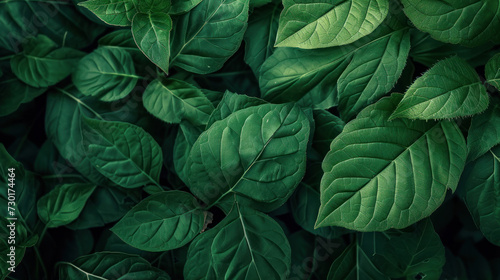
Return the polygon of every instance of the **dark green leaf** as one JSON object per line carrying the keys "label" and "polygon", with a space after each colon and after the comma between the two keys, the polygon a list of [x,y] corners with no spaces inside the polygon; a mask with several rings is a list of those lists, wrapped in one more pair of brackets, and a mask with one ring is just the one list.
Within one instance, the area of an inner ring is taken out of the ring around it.
{"label": "dark green leaf", "polygon": [[173,0],[172,6],[171,6],[169,14],[174,15],[179,15],[185,13],[189,11],[198,5],[203,0]]}
{"label": "dark green leaf", "polygon": [[219,103],[216,109],[211,114],[207,124],[207,129],[215,122],[224,119],[233,113],[239,110],[244,109],[249,107],[261,105],[267,103],[267,102],[258,98],[252,97],[245,95],[241,95],[226,91],[222,99]]}
{"label": "dark green leaf", "polygon": [[494,146],[500,143],[500,104],[498,99],[493,99],[488,109],[483,113],[473,116],[467,137],[468,157],[468,161],[472,161],[486,153]]}
{"label": "dark green leaf", "polygon": [[485,71],[487,82],[494,86],[499,90],[500,90],[500,52],[493,57],[489,60],[485,67]]}
{"label": "dark green leaf", "polygon": [[138,1],[132,0],[91,0],[78,4],[88,9],[94,13],[98,17],[103,21],[110,25],[123,26],[130,26],[133,18],[137,11],[136,2]]}

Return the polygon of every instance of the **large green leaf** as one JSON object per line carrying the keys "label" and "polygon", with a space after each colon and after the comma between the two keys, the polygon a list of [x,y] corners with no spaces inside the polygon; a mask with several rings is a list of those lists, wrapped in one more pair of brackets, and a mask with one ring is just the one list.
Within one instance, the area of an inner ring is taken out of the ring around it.
{"label": "large green leaf", "polygon": [[133,18],[136,13],[137,13],[136,0],[91,0],[78,4],[88,9],[94,13],[98,17],[103,21],[110,25],[123,26],[130,26]]}
{"label": "large green leaf", "polygon": [[383,233],[370,233],[364,234],[364,241],[367,246],[363,246],[366,252],[372,252],[374,264],[386,275],[394,279],[399,279],[403,278],[410,279],[416,279],[423,276],[430,279],[439,279],[445,262],[445,249],[438,234],[434,230],[432,223],[429,219],[427,219],[409,228],[402,230],[390,230]]}
{"label": "large green leaf", "polygon": [[132,91],[140,77],[135,74],[135,67],[131,55],[125,50],[117,48],[100,47],[89,54],[82,59],[73,75],[73,81],[78,90],[85,95],[94,96],[103,101],[113,101],[121,99],[125,97]]}
{"label": "large green leaf", "polygon": [[222,99],[217,106],[210,116],[207,125],[207,129],[215,122],[223,119],[227,117],[233,113],[239,110],[244,109],[249,107],[261,105],[268,102],[258,98],[252,97],[246,95],[233,93],[229,91],[226,91]]}
{"label": "large green leaf", "polygon": [[146,280],[170,280],[170,277],[164,272],[154,267],[147,261],[139,256],[113,252],[100,252],[80,257],[71,263],[65,262],[58,263],[59,271],[59,279],[86,280],[94,279],[107,280],[123,279]]}
{"label": "large green leaf", "polygon": [[179,123],[183,120],[187,120],[196,125],[205,125],[208,121],[210,115],[214,108],[209,99],[205,96],[201,90],[186,82],[174,79],[159,80],[157,79],[150,83],[144,92],[143,97],[143,103],[145,108],[152,114],[162,120],[169,123]]}
{"label": "large green leaf", "polygon": [[[187,280],[201,279],[286,279],[289,272],[291,260],[291,251],[290,246],[279,224],[267,215],[242,206],[237,202],[226,218],[215,227],[197,237],[190,246],[188,253],[188,260],[184,269],[184,275]],[[195,271],[190,270],[195,267]]]}
{"label": "large green leaf", "polygon": [[144,13],[139,13],[134,16],[132,24],[132,32],[135,41],[140,50],[156,65],[161,68],[164,72],[168,72],[169,67],[170,45],[170,31],[172,28],[172,21],[168,13],[158,12],[148,14]]}
{"label": "large green leaf", "polygon": [[150,184],[158,185],[160,172],[163,162],[161,148],[153,138],[140,127],[127,123],[96,120],[84,117],[82,120],[82,134],[85,151],[89,159],[98,171],[115,183],[126,188],[135,188]]}
{"label": "large green leaf", "polygon": [[495,245],[500,246],[500,146],[497,145],[486,153],[474,161],[468,164],[461,180],[465,193],[465,201],[470,212],[476,224],[487,239]]}
{"label": "large green leaf", "polygon": [[467,138],[468,156],[467,160],[472,161],[486,153],[493,147],[498,144],[500,144],[500,101],[496,98],[491,100],[492,101],[488,109],[484,113],[473,116]]}
{"label": "large green leaf", "polygon": [[369,48],[363,48],[354,54],[349,64],[338,80],[337,87],[339,101],[338,108],[343,119],[347,121],[355,117],[357,113],[370,104],[374,103],[393,88],[400,76],[405,66],[410,48],[410,38],[408,30],[398,30],[387,37],[383,37],[371,44]]}
{"label": "large green leaf", "polygon": [[111,230],[119,237],[128,244],[141,250],[157,252],[166,251],[181,247],[189,242],[202,231],[207,213],[201,209],[201,207],[195,198],[189,193],[178,191],[171,191],[167,192],[161,192],[150,196],[139,203],[120,220]]}
{"label": "large green leaf", "polygon": [[482,112],[488,107],[489,101],[489,97],[484,86],[475,70],[465,61],[458,57],[452,57],[439,62],[413,83],[407,91],[394,113],[391,115],[391,119],[400,118],[421,119],[425,120],[434,119],[442,119],[468,116]]}
{"label": "large green leaf", "polygon": [[37,205],[37,211],[40,218],[49,228],[66,225],[77,219],[84,207],[88,199],[96,187],[95,185],[83,183],[75,183],[73,184],[66,184],[58,186],[39,199]]}
{"label": "large green leaf", "polygon": [[49,38],[44,35],[38,35],[38,37],[28,39],[23,45],[23,52],[16,55],[11,59],[11,66],[12,70],[17,77],[28,85],[35,87],[48,87],[56,84],[71,74],[78,61],[84,56],[84,53],[70,48],[57,48],[57,45]]}
{"label": "large green leaf", "polygon": [[490,59],[487,63],[485,67],[485,72],[486,78],[488,83],[495,86],[499,91],[500,89],[500,53],[498,53]]}
{"label": "large green leaf", "polygon": [[172,37],[171,64],[197,74],[205,74],[217,71],[222,67],[225,61],[237,51],[242,41],[247,25],[249,4],[249,0],[204,0],[193,9],[175,20]]}
{"label": "large green leaf", "polygon": [[389,0],[349,0],[345,1],[317,0],[313,1],[301,0],[283,0],[284,9],[280,16],[279,28],[276,43],[276,47],[295,47],[307,49],[323,48],[349,44],[374,31],[383,21],[387,15],[389,10]]}
{"label": "large green leaf", "polygon": [[224,199],[232,199],[232,192],[249,199],[247,202],[262,210],[271,210],[283,204],[292,193],[305,172],[305,165],[307,142],[309,134],[309,121],[303,112],[296,106],[289,104],[279,105],[266,104],[237,111],[221,121],[216,122],[198,138],[190,152],[187,164],[190,175],[188,185],[194,194],[207,203],[217,203]]}
{"label": "large green leaf", "polygon": [[401,119],[389,121],[389,117],[403,96],[399,94],[394,94],[366,108],[352,121],[345,126],[341,134],[333,140],[330,151],[323,161],[324,175],[321,182],[321,206],[315,227],[331,225],[344,227],[360,231],[382,231],[391,228],[404,228],[430,215],[444,200],[447,189],[455,190],[461,173],[464,167],[467,154],[465,140],[458,127],[454,122],[444,121],[438,122]]}
{"label": "large green leaf", "polygon": [[498,42],[499,38],[495,35],[500,27],[500,2],[493,0],[445,0],[441,1],[425,0],[402,0],[404,7],[404,12],[416,27],[421,30],[430,34],[433,38],[447,43],[458,44],[462,44],[468,46],[477,46],[485,43],[491,40]]}

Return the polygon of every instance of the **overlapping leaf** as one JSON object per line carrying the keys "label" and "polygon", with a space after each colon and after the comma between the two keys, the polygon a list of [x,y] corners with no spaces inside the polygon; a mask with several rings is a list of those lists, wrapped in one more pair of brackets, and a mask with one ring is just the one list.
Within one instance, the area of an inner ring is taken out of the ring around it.
{"label": "overlapping leaf", "polygon": [[499,90],[500,90],[500,53],[498,54],[497,54],[489,60],[485,67],[485,73],[487,80],[487,82],[494,86]]}
{"label": "overlapping leaf", "polygon": [[488,109],[484,113],[473,116],[471,122],[467,137],[468,157],[468,161],[472,161],[488,152],[491,148],[500,143],[500,104],[499,100],[495,98],[492,101]]}
{"label": "overlapping leaf", "polygon": [[103,21],[110,25],[125,26],[130,26],[133,18],[137,11],[137,4],[135,0],[91,0],[78,4],[88,9],[94,13],[98,17]]}

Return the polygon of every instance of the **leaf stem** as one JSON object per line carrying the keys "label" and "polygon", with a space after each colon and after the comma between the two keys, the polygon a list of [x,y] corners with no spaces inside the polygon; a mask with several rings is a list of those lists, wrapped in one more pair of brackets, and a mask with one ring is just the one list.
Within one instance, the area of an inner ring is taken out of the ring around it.
{"label": "leaf stem", "polygon": [[98,113],[89,106],[68,92],[60,88],[54,88],[57,90],[66,95],[74,100],[78,103],[80,104],[90,111],[96,116],[100,119],[103,120],[105,119]]}
{"label": "leaf stem", "polygon": [[7,60],[15,56],[16,55],[7,55],[9,56],[0,57],[0,61],[5,60]]}

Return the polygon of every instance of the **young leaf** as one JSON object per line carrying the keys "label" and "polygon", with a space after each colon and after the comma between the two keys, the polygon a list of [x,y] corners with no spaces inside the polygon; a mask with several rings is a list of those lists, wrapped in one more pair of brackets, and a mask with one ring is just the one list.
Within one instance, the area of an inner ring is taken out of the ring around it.
{"label": "young leaf", "polygon": [[161,148],[153,138],[140,127],[128,123],[103,121],[91,119],[84,117],[82,120],[82,134],[85,151],[89,159],[98,171],[115,183],[126,188],[136,188],[148,184],[153,184],[158,185],[160,172],[163,162]]}
{"label": "young leaf", "polygon": [[143,99],[144,107],[152,114],[162,120],[169,123],[179,123],[183,120],[189,121],[195,125],[205,125],[210,115],[214,108],[209,99],[203,94],[201,90],[186,82],[174,79],[166,79],[165,81],[159,80],[155,80],[149,84],[144,92]]}
{"label": "young leaf", "polygon": [[[184,275],[187,280],[197,279],[261,279],[265,277],[271,279],[285,279],[289,272],[291,259],[291,251],[290,246],[279,224],[267,215],[241,206],[237,202],[226,218],[215,227],[197,237],[190,246],[188,253],[188,260],[184,269]],[[204,264],[193,272],[189,269],[200,264]],[[200,273],[204,273],[202,278]]]}
{"label": "young leaf", "polygon": [[192,10],[176,19],[173,30],[172,39],[171,64],[191,72],[199,74],[205,74],[214,72],[220,69],[223,65],[238,49],[242,41],[247,25],[249,4],[249,0],[204,0]]}
{"label": "young leaf", "polygon": [[78,90],[85,95],[96,97],[103,101],[113,101],[121,99],[125,97],[132,91],[140,77],[135,75],[135,69],[131,55],[127,51],[117,48],[112,48],[102,47],[97,49],[82,59],[73,75],[73,81]]}
{"label": "young leaf", "polygon": [[500,4],[496,1],[466,0],[446,0],[442,1],[424,0],[402,0],[404,7],[404,12],[416,27],[421,30],[430,34],[435,39],[443,42],[455,44],[462,44],[466,46],[476,46],[484,44],[490,40],[498,42],[498,36],[495,36],[497,31],[500,27],[500,22],[498,18],[500,15]]}
{"label": "young leaf", "polygon": [[390,120],[398,118],[423,119],[423,120],[438,119],[443,119],[468,116],[482,112],[488,107],[489,101],[489,97],[478,75],[472,67],[465,61],[457,56],[440,61],[422,76],[417,79],[410,87],[405,94],[399,105],[391,116]]}
{"label": "young leaf", "polygon": [[88,199],[96,187],[96,185],[84,183],[76,183],[72,184],[66,184],[58,186],[47,194],[39,199],[37,205],[37,211],[40,218],[46,225],[47,227],[51,228],[66,225],[77,219],[84,207]]}
{"label": "young leaf", "polygon": [[265,104],[240,110],[220,121],[216,122],[198,138],[191,150],[187,164],[190,174],[188,186],[195,195],[207,203],[217,203],[224,199],[233,199],[231,193],[235,193],[249,199],[243,203],[249,203],[260,209],[269,211],[276,208],[285,202],[299,182],[305,171],[305,155],[309,133],[309,122],[306,116],[298,107],[287,104],[279,105]]}
{"label": "young leaf", "polygon": [[500,90],[500,53],[498,53],[490,59],[487,63],[485,67],[485,72],[486,78],[488,83],[494,86],[499,90]]}
{"label": "young leaf", "polygon": [[71,263],[65,262],[58,263],[59,269],[59,275],[60,279],[73,279],[77,280],[92,279],[123,279],[146,280],[170,280],[171,278],[163,271],[154,267],[146,260],[138,256],[115,252],[100,252],[80,257]]}
{"label": "young leaf", "polygon": [[31,86],[39,88],[51,86],[56,84],[71,74],[78,61],[84,56],[84,53],[70,48],[57,48],[57,45],[49,38],[43,35],[38,35],[38,37],[34,37],[27,40],[23,45],[23,52],[16,55],[11,59],[11,68],[14,74],[22,81]]}
{"label": "young leaf", "polygon": [[94,13],[98,17],[103,21],[110,25],[123,26],[130,26],[134,15],[138,12],[136,6],[138,1],[132,0],[91,0],[78,4],[88,9]]}
{"label": "young leaf", "polygon": [[169,191],[155,194],[143,200],[128,212],[111,230],[127,244],[145,251],[159,252],[166,251],[181,247],[189,242],[203,230],[207,213],[201,209],[201,207],[197,201],[191,194],[180,191]]}
{"label": "young leaf", "polygon": [[170,46],[170,32],[172,28],[172,21],[168,13],[158,12],[148,14],[144,13],[139,13],[134,16],[132,24],[132,32],[135,41],[140,50],[156,65],[164,71],[168,73],[169,66]]}
{"label": "young leaf", "polygon": [[341,134],[333,140],[330,151],[323,161],[324,175],[321,182],[321,205],[316,226],[340,226],[359,231],[382,231],[392,228],[404,228],[430,215],[444,200],[447,189],[455,190],[467,156],[465,140],[456,123],[447,121],[435,122],[414,121],[405,119],[387,121],[390,115],[403,96],[399,94],[393,94],[364,109],[356,118],[345,126]]}
{"label": "young leaf", "polygon": [[465,193],[465,202],[476,224],[487,239],[495,245],[500,246],[500,154],[500,146],[497,145],[486,153],[474,161],[468,164],[461,180]]}
{"label": "young leaf", "polygon": [[315,0],[317,1],[291,0],[283,0],[284,9],[281,14],[276,44],[277,47],[294,47],[308,49],[324,48],[329,47],[349,44],[371,33],[380,25],[387,15],[389,10],[389,0],[371,0],[367,1],[361,0],[335,1]]}

